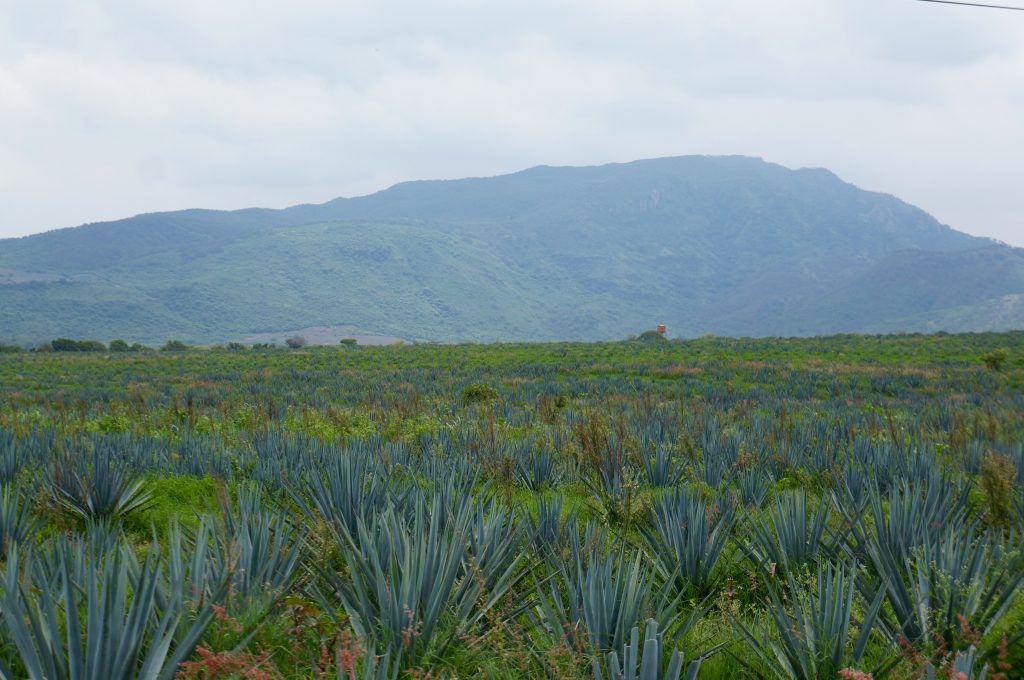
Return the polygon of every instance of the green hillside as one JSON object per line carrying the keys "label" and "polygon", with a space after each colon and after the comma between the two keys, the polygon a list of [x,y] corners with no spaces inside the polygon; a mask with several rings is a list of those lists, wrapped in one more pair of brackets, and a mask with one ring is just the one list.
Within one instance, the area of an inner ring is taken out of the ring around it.
{"label": "green hillside", "polygon": [[539,167],[502,177],[404,183],[370,196],[279,210],[189,211],[153,214],[0,242],[0,340],[31,341],[65,335],[157,343],[171,336],[204,343],[318,325],[340,325],[417,340],[618,339],[663,321],[673,334],[792,335],[885,330],[995,330],[1022,326],[1024,314],[1014,296],[1024,294],[1024,253],[958,232],[891,196],[863,191],[822,170],[791,170],[756,159],[737,157],[679,157],[584,168]]}

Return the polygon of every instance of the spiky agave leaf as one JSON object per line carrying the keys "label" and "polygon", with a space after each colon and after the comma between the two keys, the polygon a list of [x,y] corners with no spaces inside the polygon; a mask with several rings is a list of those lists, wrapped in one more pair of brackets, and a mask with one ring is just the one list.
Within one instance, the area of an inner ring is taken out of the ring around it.
{"label": "spiky agave leaf", "polygon": [[[204,607],[182,628],[187,612],[184,600],[178,596],[160,604],[157,592],[170,592],[160,560],[160,549],[154,545],[140,564],[126,544],[104,556],[86,556],[84,544],[69,542],[57,547],[55,562],[25,559],[14,549],[6,567],[3,600],[3,619],[28,677],[34,680],[134,680],[138,678],[170,680],[213,618],[211,607]],[[76,565],[85,565],[82,581],[75,579]],[[57,574],[47,573],[48,565],[56,565]]]}
{"label": "spiky agave leaf", "polygon": [[246,599],[253,597],[281,596],[291,584],[298,566],[303,544],[288,514],[274,507],[258,488],[243,486],[237,490],[234,502],[228,497],[222,499],[220,519],[206,518],[212,538],[211,565],[216,581],[220,575],[229,575],[231,596]]}
{"label": "spiky agave leaf", "polygon": [[662,444],[654,448],[653,455],[641,456],[648,483],[654,487],[669,487],[677,485],[681,480],[685,472],[683,467],[675,463],[670,449]]}
{"label": "spiky agave leaf", "polygon": [[23,464],[22,456],[19,453],[17,440],[14,433],[0,428],[0,486],[6,486],[15,481]]}
{"label": "spiky agave leaf", "polygon": [[611,651],[622,648],[631,629],[652,616],[663,631],[672,627],[676,635],[683,635],[707,612],[709,599],[693,607],[685,620],[680,622],[682,593],[672,587],[672,580],[658,579],[656,570],[643,550],[629,551],[624,547],[606,552],[602,541],[582,540],[578,537],[570,541],[572,553],[568,564],[548,561],[549,575],[534,613],[537,623],[548,638],[561,640],[571,648],[586,647],[594,651]]}
{"label": "spiky agave leaf", "polygon": [[[643,646],[640,646],[639,627],[632,628],[630,635],[630,642],[623,647],[621,664],[616,651],[609,652],[606,657],[606,670],[602,669],[600,657],[596,655],[593,661],[593,672],[595,680],[659,680],[677,680],[681,677],[684,660],[683,652],[677,650],[673,650],[667,666],[663,666],[663,649],[662,636],[655,620],[649,619],[646,625]],[[695,680],[701,664],[701,658],[691,662],[687,668],[685,680]]]}
{"label": "spiky agave leaf", "polygon": [[515,470],[515,477],[524,487],[532,491],[538,491],[557,486],[561,480],[562,474],[559,468],[559,458],[550,448],[542,448],[535,451],[520,452],[516,457]]}
{"label": "spiky agave leaf", "polygon": [[560,495],[552,498],[542,497],[537,501],[536,516],[526,511],[525,516],[529,543],[538,551],[546,555],[552,551],[558,552],[564,547],[568,527],[576,526],[579,513],[579,507],[575,505],[565,510],[565,496]]}
{"label": "spiky agave leaf", "polygon": [[744,548],[754,561],[764,567],[774,564],[786,569],[811,563],[826,547],[825,537],[830,507],[826,500],[822,499],[815,510],[808,509],[808,493],[803,490],[776,498],[774,503],[759,518],[751,518],[748,524],[749,533]]}
{"label": "spiky agave leaf", "polygon": [[[442,499],[419,496],[412,503],[411,518],[391,506],[369,520],[358,519],[356,536],[342,532],[339,548],[349,568],[348,576],[325,572],[357,635],[385,651],[391,660],[392,676],[421,662],[428,655],[439,654],[476,624],[508,594],[527,572],[519,567],[523,559],[521,551],[501,548],[503,531],[511,546],[517,545],[517,532],[502,521],[490,525],[471,504],[457,504],[453,507]],[[331,593],[319,592],[321,600],[331,610]],[[472,550],[480,550],[478,560]]]}
{"label": "spiky agave leaf", "polygon": [[672,575],[678,582],[680,588],[695,596],[700,596],[709,592],[717,579],[716,567],[725,548],[735,522],[735,514],[731,505],[724,503],[709,506],[685,487],[678,487],[655,500],[651,513],[651,527],[641,527],[642,535],[650,553],[655,559],[665,577]]}
{"label": "spiky agave leaf", "polygon": [[902,480],[891,487],[888,494],[882,493],[875,484],[870,487],[868,513],[859,513],[850,517],[856,555],[869,566],[874,567],[877,559],[867,557],[870,551],[890,569],[899,570],[921,545],[936,543],[944,530],[950,527],[967,531],[967,495],[959,492],[940,478],[936,478],[924,484]]}
{"label": "spiky agave leaf", "polygon": [[466,516],[466,525],[456,531],[456,537],[462,539],[467,548],[467,565],[473,578],[481,579],[485,591],[489,591],[496,580],[501,578],[512,566],[519,562],[526,535],[514,512],[493,498],[476,502],[468,508]]}
{"label": "spiky agave leaf", "polygon": [[771,475],[760,468],[755,468],[735,476],[739,497],[744,506],[760,508],[767,497],[772,483]]}
{"label": "spiky agave leaf", "polygon": [[0,494],[0,560],[5,559],[9,546],[15,543],[25,543],[34,534],[36,522],[31,512],[30,506],[21,497],[21,493],[9,486],[5,486]]}
{"label": "spiky agave leaf", "polygon": [[[989,674],[990,665],[981,660],[981,656],[975,646],[969,646],[967,650],[956,652],[952,659],[947,659],[947,666],[937,669],[933,661],[928,661],[925,668],[924,676],[925,680],[937,680],[937,678],[953,678],[957,680],[986,680]],[[1005,673],[1000,677],[1008,677]]]}
{"label": "spiky agave leaf", "polygon": [[849,626],[855,612],[854,599],[856,591],[856,566],[840,564],[819,565],[814,585],[801,584],[791,572],[786,574],[787,589],[783,591],[769,583],[769,612],[778,638],[773,640],[739,622],[739,627],[758,657],[780,677],[807,680],[835,677],[839,670],[856,665],[862,657],[883,601],[882,591],[870,599],[856,639],[850,640]]}
{"label": "spiky agave leaf", "polygon": [[[322,517],[327,520],[334,531],[356,535],[358,519],[365,519],[377,513],[388,503],[389,493],[384,481],[384,472],[379,459],[361,451],[336,456],[323,473],[316,470],[305,476],[305,494],[294,493],[295,499],[310,518]],[[311,503],[307,503],[307,496]]]}
{"label": "spiky agave leaf", "polygon": [[69,455],[55,461],[50,468],[47,485],[51,496],[58,505],[74,515],[90,521],[118,518],[144,507],[151,501],[151,494],[145,487],[144,480],[135,478],[126,466],[115,461],[110,447],[95,443],[91,457]]}
{"label": "spiky agave leaf", "polygon": [[990,635],[1000,622],[1024,583],[1024,561],[1016,551],[1007,551],[1004,537],[989,533],[975,539],[972,527],[954,526],[947,527],[936,542],[927,542],[898,569],[890,566],[878,546],[873,546],[869,553],[878,572],[891,616],[883,612],[881,631],[885,631],[896,643],[913,645],[927,652],[936,644],[947,650],[962,651],[970,645],[981,644],[983,654],[993,651]]}

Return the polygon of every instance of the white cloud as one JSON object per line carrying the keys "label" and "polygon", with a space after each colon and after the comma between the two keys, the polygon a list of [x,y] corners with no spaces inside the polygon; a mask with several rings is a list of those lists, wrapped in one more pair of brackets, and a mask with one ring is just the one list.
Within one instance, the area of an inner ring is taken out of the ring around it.
{"label": "white cloud", "polygon": [[0,237],[156,210],[190,207],[282,206],[368,192],[405,179],[497,174],[536,164],[584,164],[688,153],[743,153],[794,166],[823,166],[865,188],[895,193],[958,228],[1024,245],[1024,169],[1019,159],[1024,133],[1024,14],[948,7],[901,0],[751,2],[747,0],[589,0],[503,3],[442,0],[432,3],[310,0],[290,3],[245,1],[96,2],[0,0],[0,225]]}

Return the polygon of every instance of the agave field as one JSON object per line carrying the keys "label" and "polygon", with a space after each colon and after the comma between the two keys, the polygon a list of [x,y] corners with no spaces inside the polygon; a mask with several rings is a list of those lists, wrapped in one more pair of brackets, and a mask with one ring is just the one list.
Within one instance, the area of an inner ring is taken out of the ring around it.
{"label": "agave field", "polygon": [[367,347],[3,354],[0,364],[0,677],[96,680],[195,678],[595,678],[600,680],[705,678],[1024,678],[1024,333],[1001,334],[601,343]]}

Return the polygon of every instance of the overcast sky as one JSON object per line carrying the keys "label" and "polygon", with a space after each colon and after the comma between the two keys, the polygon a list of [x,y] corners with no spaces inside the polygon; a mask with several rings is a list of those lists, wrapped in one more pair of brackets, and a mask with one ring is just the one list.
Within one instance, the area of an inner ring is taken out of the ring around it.
{"label": "overcast sky", "polygon": [[959,229],[1024,246],[1024,12],[975,9],[905,0],[521,0],[506,2],[175,0],[171,1],[0,0],[0,237],[155,211],[192,207],[277,207],[368,193],[402,180],[501,174],[540,164],[580,165],[684,154],[746,154],[794,167],[826,167],[860,187],[895,194]]}

